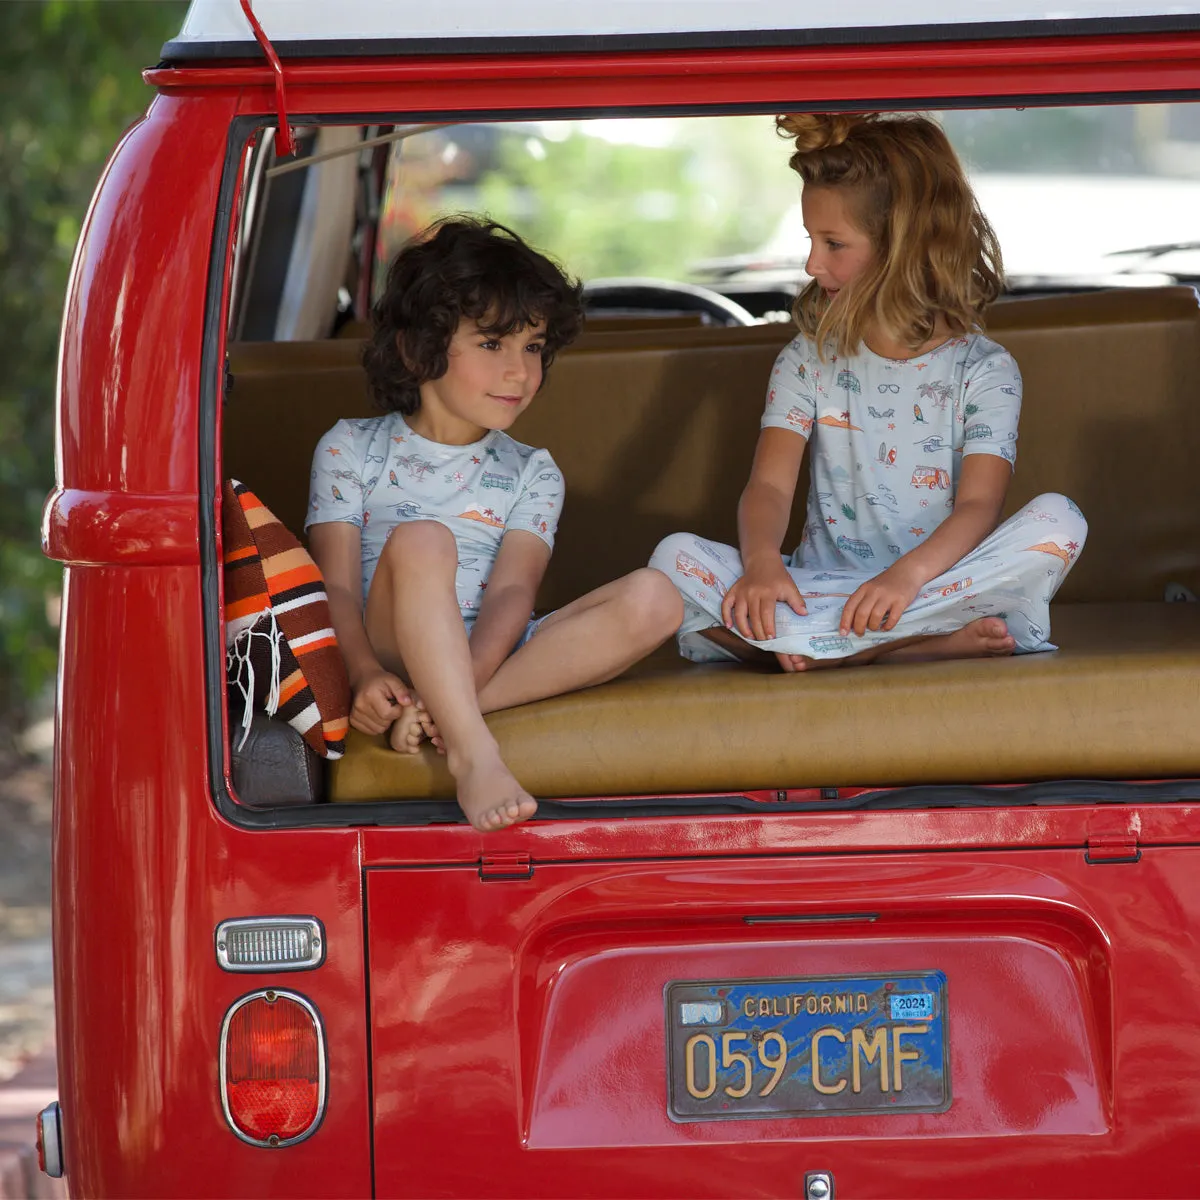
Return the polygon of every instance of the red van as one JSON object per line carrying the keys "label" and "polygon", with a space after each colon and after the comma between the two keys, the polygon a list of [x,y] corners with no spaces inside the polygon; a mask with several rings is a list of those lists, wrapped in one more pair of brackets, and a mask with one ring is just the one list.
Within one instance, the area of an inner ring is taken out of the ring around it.
{"label": "red van", "polygon": [[[1053,606],[1055,653],[788,676],[686,664],[669,649],[611,684],[490,717],[508,764],[542,803],[536,821],[484,836],[461,821],[445,767],[432,752],[404,759],[352,730],[343,759],[318,760],[286,723],[255,715],[248,739],[226,690],[221,485],[237,477],[299,535],[314,443],[337,418],[367,414],[361,327],[410,162],[484,161],[491,146],[593,118],[693,122],[803,110],[910,109],[974,115],[1015,173],[1042,153],[1021,131],[1044,108],[1073,153],[1097,127],[1151,135],[1160,175],[1198,170],[1200,3],[1064,0],[1049,18],[1008,0],[977,9],[940,0],[834,6],[771,0],[607,5],[258,1],[199,0],[147,79],[154,99],[111,156],[82,231],[66,304],[59,375],[57,485],[45,508],[45,551],[65,565],[56,760],[55,947],[60,1101],[40,1118],[45,1166],[81,1196],[1134,1196],[1200,1193],[1200,479],[1200,315],[1187,235],[1159,235],[1155,205],[1104,222],[1126,254],[1073,277],[1027,278],[989,314],[989,330],[1021,364],[1027,391],[1012,506],[1049,489],[1077,499],[1092,526],[1088,548]],[[567,509],[541,603],[548,608],[644,562],[662,535],[687,528],[730,542],[770,367],[789,326],[709,288],[671,281],[613,289],[514,432],[552,450],[568,481]],[[1068,239],[1097,217],[1049,187],[1038,208],[1047,243]],[[1124,170],[1106,141],[1094,170]]]}

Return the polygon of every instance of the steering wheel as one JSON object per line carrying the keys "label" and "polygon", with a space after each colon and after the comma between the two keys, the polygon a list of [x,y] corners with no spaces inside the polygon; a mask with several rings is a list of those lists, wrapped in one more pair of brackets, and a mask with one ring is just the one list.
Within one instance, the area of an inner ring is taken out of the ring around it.
{"label": "steering wheel", "polygon": [[626,278],[604,278],[587,281],[583,287],[583,302],[587,313],[615,315],[670,315],[684,313],[700,313],[704,323],[725,326],[754,325],[758,321],[748,310],[714,290],[698,285],[652,278],[630,277]]}

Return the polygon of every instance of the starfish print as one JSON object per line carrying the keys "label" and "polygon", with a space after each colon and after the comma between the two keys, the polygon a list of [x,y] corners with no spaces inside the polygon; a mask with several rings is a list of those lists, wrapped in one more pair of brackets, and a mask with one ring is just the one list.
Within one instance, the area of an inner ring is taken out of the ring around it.
{"label": "starfish print", "polygon": [[838,520],[832,517],[831,517],[826,518],[826,523],[831,526],[836,525]]}
{"label": "starfish print", "polygon": [[890,422],[888,425],[888,429],[891,430],[895,430],[896,426],[894,422]]}
{"label": "starfish print", "polygon": [[335,457],[341,455],[341,449],[336,447],[327,447],[327,451],[331,454],[330,455]]}
{"label": "starfish print", "polygon": [[472,456],[471,460],[474,465],[480,465],[482,461],[478,456]]}
{"label": "starfish print", "polygon": [[398,444],[404,443],[407,439],[402,435],[393,435],[391,440],[395,443]]}
{"label": "starfish print", "polygon": [[915,536],[923,536],[925,532],[923,528],[919,527],[911,527],[909,532]]}

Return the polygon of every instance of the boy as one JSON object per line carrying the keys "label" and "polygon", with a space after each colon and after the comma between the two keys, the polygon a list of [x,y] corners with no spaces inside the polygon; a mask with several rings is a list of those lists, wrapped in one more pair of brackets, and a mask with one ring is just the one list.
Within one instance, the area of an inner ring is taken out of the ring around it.
{"label": "boy", "polygon": [[393,749],[412,754],[425,736],[445,751],[463,813],[479,831],[501,828],[532,817],[537,805],[504,765],[482,714],[597,684],[615,677],[670,637],[682,621],[682,601],[667,577],[648,567],[610,583],[536,622],[530,620],[536,592],[547,567],[564,494],[562,477],[549,453],[520,444],[503,432],[533,400],[557,351],[572,342],[582,323],[580,288],[506,227],[459,216],[437,223],[398,254],[373,314],[374,332],[363,359],[382,418],[340,422],[322,438],[315,453],[306,526],[314,558],[324,574],[333,622],[348,668],[353,694],[351,725],[372,736],[388,731]]}

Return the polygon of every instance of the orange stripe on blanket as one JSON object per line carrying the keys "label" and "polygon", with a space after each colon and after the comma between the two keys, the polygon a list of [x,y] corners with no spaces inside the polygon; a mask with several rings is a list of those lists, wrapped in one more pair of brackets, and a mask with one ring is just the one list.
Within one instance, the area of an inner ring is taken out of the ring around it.
{"label": "orange stripe on blanket", "polygon": [[225,606],[225,617],[227,621],[265,611],[269,606],[271,597],[264,591],[239,601],[228,602]]}
{"label": "orange stripe on blanket", "polygon": [[336,741],[343,740],[349,729],[349,718],[342,718],[332,721],[324,722],[322,727],[324,736],[326,741]]}
{"label": "orange stripe on blanket", "polygon": [[258,553],[257,548],[253,543],[243,548],[226,552],[223,560],[226,565],[230,565],[253,557]]}
{"label": "orange stripe on blanket", "polygon": [[272,593],[276,594],[284,592],[307,583],[321,582],[322,578],[318,569],[313,565],[307,565],[272,575],[268,574],[268,586]]}
{"label": "orange stripe on blanket", "polygon": [[281,682],[280,687],[279,704],[283,705],[306,686],[308,682],[301,671],[295,671],[286,679]]}

